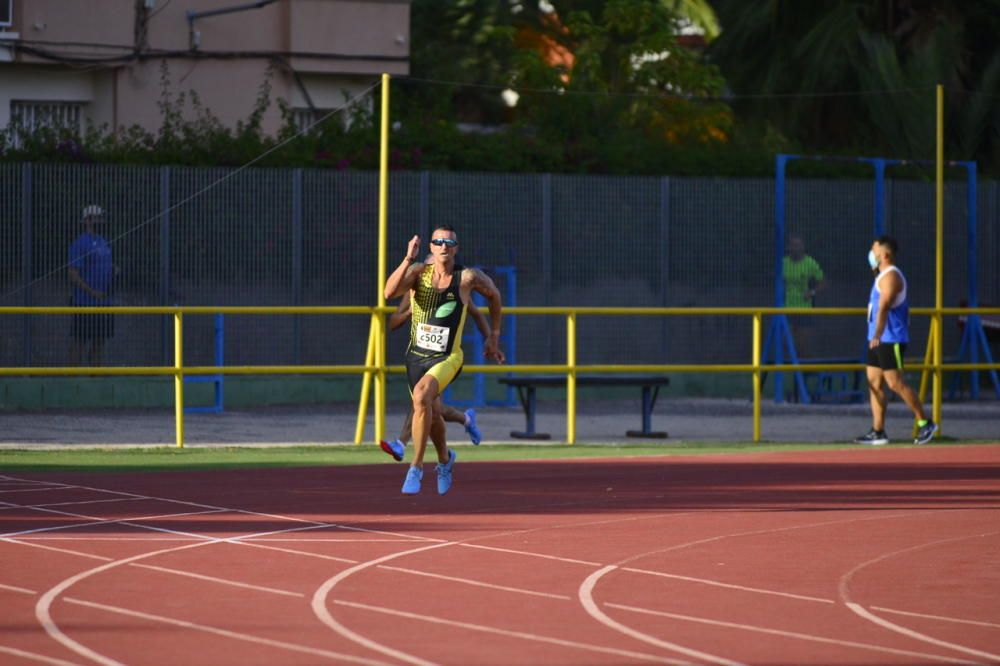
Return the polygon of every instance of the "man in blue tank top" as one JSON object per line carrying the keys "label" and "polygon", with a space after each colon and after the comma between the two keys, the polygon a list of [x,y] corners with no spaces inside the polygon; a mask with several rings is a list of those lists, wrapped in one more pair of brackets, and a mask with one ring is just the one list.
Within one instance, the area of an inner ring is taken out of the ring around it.
{"label": "man in blue tank top", "polygon": [[881,236],[873,243],[869,253],[869,264],[875,276],[869,297],[867,320],[868,340],[867,375],[872,416],[872,429],[866,434],[855,439],[856,444],[883,445],[889,442],[885,431],[886,387],[898,394],[913,412],[918,424],[918,431],[914,444],[922,444],[931,440],[938,428],[934,422],[926,418],[918,396],[906,383],[903,376],[903,356],[908,342],[909,310],[907,283],[905,277],[895,264],[898,248],[896,241],[890,236]]}

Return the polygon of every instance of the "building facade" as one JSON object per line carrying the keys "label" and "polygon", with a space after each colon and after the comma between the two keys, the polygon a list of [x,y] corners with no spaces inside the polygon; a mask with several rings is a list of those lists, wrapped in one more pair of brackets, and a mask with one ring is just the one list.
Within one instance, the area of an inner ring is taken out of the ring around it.
{"label": "building facade", "polygon": [[[89,127],[125,128],[136,125],[154,133],[162,124],[161,102],[166,94],[175,100],[180,93],[195,94],[201,106],[229,127],[250,116],[263,84],[269,82],[272,100],[284,99],[299,126],[345,104],[345,100],[368,88],[381,72],[402,76],[409,72],[410,0],[113,0],[0,0],[0,129],[14,123],[27,129],[58,125],[84,131]],[[273,133],[282,124],[278,106],[273,103],[262,119],[264,132]],[[188,103],[184,113],[190,117],[196,112]]]}

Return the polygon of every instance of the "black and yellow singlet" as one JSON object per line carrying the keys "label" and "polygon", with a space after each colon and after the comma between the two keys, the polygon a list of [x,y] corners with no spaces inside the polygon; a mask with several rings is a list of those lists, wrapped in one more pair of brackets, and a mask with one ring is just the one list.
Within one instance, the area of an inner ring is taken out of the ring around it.
{"label": "black and yellow singlet", "polygon": [[449,286],[442,290],[435,289],[432,283],[434,265],[426,265],[414,286],[411,301],[411,318],[410,339],[406,356],[407,374],[411,390],[426,373],[435,376],[441,391],[460,374],[464,358],[461,346],[461,338],[465,321],[466,309],[459,296],[463,267],[455,265]]}

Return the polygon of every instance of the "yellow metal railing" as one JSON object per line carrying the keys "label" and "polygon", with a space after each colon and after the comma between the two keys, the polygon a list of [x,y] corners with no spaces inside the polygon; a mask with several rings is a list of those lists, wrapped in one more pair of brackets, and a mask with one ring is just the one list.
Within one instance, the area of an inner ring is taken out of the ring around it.
{"label": "yellow metal railing", "polygon": [[[0,315],[116,314],[172,315],[174,320],[174,366],[125,367],[28,367],[0,368],[0,376],[70,376],[89,375],[112,376],[174,376],[175,389],[176,445],[181,448],[184,443],[184,375],[363,374],[355,442],[361,444],[372,378],[381,381],[383,394],[386,374],[406,372],[402,366],[389,366],[385,359],[385,315],[393,311],[392,307],[344,306],[305,306],[283,307],[247,306],[156,306],[148,307],[0,307]],[[753,405],[753,442],[761,440],[762,372],[856,371],[865,369],[862,363],[828,364],[761,364],[763,316],[782,314],[789,315],[864,316],[865,308],[785,308],[713,307],[709,308],[543,307],[511,307],[504,309],[504,314],[527,315],[560,315],[566,317],[567,357],[565,364],[478,365],[465,366],[465,372],[494,373],[557,373],[567,375],[567,444],[576,442],[577,373],[744,373],[752,375]],[[366,314],[373,318],[364,365],[185,366],[183,362],[183,338],[184,316],[216,313],[272,315],[293,314],[331,315]],[[589,316],[638,316],[744,316],[752,318],[752,352],[750,362],[745,364],[598,364],[581,366],[576,363],[578,318]],[[944,316],[965,315],[1000,315],[1000,307],[981,308],[912,308],[912,314],[932,318],[924,363],[908,365],[906,369],[922,371],[919,396],[924,402],[929,375],[934,377],[933,405],[935,422],[941,422],[941,376],[945,371],[1000,370],[1000,363],[942,363],[940,350]],[[383,436],[386,402],[376,394],[375,413],[375,442]]]}

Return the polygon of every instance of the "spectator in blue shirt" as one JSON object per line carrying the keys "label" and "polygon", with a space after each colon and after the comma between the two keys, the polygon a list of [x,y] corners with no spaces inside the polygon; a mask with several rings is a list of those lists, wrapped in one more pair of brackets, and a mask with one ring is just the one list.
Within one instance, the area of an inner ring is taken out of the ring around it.
{"label": "spectator in blue shirt", "polygon": [[[106,306],[113,305],[109,296],[111,290],[114,271],[111,248],[107,240],[96,232],[97,225],[103,225],[105,221],[105,211],[98,205],[88,205],[82,211],[82,222],[84,230],[69,247],[69,279],[72,286],[71,305],[76,307],[85,306]],[[114,336],[114,319],[112,314],[74,314],[72,318],[70,360],[72,365],[80,365],[89,346],[88,365],[97,366],[102,365],[102,354],[105,340]]]}

